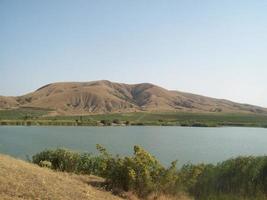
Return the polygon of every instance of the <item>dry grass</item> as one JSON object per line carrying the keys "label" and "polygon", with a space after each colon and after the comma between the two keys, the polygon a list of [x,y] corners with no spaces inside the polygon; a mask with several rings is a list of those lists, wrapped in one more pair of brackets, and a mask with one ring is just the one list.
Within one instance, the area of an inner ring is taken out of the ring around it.
{"label": "dry grass", "polygon": [[[193,198],[191,198],[186,195],[182,194],[174,197],[174,196],[165,195],[153,194],[149,196],[146,200],[193,200]],[[131,200],[139,200],[134,194],[129,192],[130,193],[125,193],[125,195],[124,195],[126,199]]]}
{"label": "dry grass", "polygon": [[182,194],[179,195],[174,197],[175,196],[163,195],[152,195],[147,199],[150,200],[194,200],[186,195]]}
{"label": "dry grass", "polygon": [[81,176],[58,172],[55,172],[51,170],[39,167],[29,163],[19,160],[17,160],[8,156],[0,155],[0,200],[20,200],[25,199],[48,200],[88,200],[100,200],[104,199],[111,200],[117,200],[122,199],[113,195],[108,192],[99,190],[89,185],[88,183],[97,181],[101,181],[99,178],[90,176]]}

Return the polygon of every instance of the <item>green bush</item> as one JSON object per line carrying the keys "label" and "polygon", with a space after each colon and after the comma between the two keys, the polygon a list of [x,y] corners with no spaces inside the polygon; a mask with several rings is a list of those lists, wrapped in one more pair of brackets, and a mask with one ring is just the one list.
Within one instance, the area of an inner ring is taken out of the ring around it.
{"label": "green bush", "polygon": [[77,170],[78,164],[80,160],[80,154],[76,152],[71,151],[64,149],[58,149],[54,150],[46,150],[37,154],[33,156],[32,161],[33,159],[33,163],[40,165],[41,163],[41,161],[47,161],[51,162],[52,168],[53,169],[61,171],[72,172],[78,171]]}
{"label": "green bush", "polygon": [[107,120],[103,119],[105,120],[101,120],[100,123],[106,126],[110,126],[111,125],[111,121]]}
{"label": "green bush", "polygon": [[115,124],[120,124],[121,123],[119,119],[114,119],[113,122]]}
{"label": "green bush", "polygon": [[203,172],[205,168],[205,166],[204,164],[194,165],[190,164],[186,164],[179,170],[178,175],[179,179],[177,180],[177,184],[181,186],[185,192],[193,193],[196,184],[198,183],[199,177]]}
{"label": "green bush", "polygon": [[161,173],[164,169],[155,158],[139,146],[134,146],[134,156],[130,157],[119,158],[119,157],[111,159],[107,168],[108,172],[107,174],[107,178],[111,183],[113,187],[117,187],[121,188],[125,190],[131,190],[136,192],[140,196],[145,196],[156,190],[158,185]]}

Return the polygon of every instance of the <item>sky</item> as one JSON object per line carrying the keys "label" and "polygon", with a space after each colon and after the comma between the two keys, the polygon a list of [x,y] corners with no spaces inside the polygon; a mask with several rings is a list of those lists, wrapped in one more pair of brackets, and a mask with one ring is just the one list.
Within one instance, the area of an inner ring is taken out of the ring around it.
{"label": "sky", "polygon": [[0,0],[0,95],[13,96],[20,95],[33,91],[46,84],[53,82],[107,80],[118,82],[131,83],[150,82],[172,90],[177,90],[267,107],[267,0],[261,0],[133,0],[22,0]]}

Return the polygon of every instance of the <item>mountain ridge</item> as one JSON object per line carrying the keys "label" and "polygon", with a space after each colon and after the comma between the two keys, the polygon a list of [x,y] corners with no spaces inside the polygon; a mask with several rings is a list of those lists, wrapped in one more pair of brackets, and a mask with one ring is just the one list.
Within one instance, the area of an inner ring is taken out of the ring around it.
{"label": "mountain ridge", "polygon": [[45,85],[30,93],[20,96],[14,97],[0,96],[0,109],[11,109],[25,107],[41,108],[54,110],[57,114],[68,115],[105,113],[128,112],[137,112],[141,111],[150,112],[187,112],[228,113],[242,113],[267,114],[267,109],[259,106],[238,103],[223,99],[218,99],[195,94],[171,90],[168,90],[159,86],[149,83],[130,84],[113,82],[106,80],[99,80],[101,81],[79,82],[58,82]]}

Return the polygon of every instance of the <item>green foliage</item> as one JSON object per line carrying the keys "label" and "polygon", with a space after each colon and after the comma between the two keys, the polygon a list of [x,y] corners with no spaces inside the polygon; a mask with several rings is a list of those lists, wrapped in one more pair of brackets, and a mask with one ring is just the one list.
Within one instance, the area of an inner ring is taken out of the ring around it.
{"label": "green foliage", "polygon": [[110,126],[111,125],[111,121],[109,120],[103,119],[99,122],[106,126]]}
{"label": "green foliage", "polygon": [[205,199],[209,196],[219,196],[227,194],[231,196],[240,196],[245,197],[249,199],[256,198],[264,196],[267,190],[266,184],[267,178],[267,157],[251,157],[240,157],[233,159],[228,160],[218,164],[215,166],[210,165],[205,167],[205,169],[199,177],[198,181],[192,189],[192,193],[200,199]]}
{"label": "green foliage", "polygon": [[181,192],[190,194],[197,200],[259,200],[266,199],[267,189],[267,156],[255,157],[251,156],[247,157],[239,157],[222,162],[216,165],[208,164],[200,164],[196,165],[190,164],[186,164],[179,171],[176,167],[176,161],[172,162],[169,168],[162,166],[156,158],[139,146],[134,146],[134,151],[133,155],[124,157],[111,155],[103,146],[97,144],[98,155],[93,155],[86,153],[78,153],[64,149],[46,150],[35,155],[32,159],[33,163],[37,164],[43,167],[48,167],[55,170],[87,174],[92,174],[100,176],[106,179],[108,188],[134,192],[140,197],[146,197],[152,193],[157,193],[177,196]]}
{"label": "green foliage", "polygon": [[154,125],[173,126],[177,125],[184,126],[209,127],[224,126],[239,126],[262,127],[267,127],[267,115],[247,114],[230,114],[217,112],[211,113],[193,113],[171,112],[144,112],[122,113],[99,114],[83,116],[44,116],[50,111],[34,108],[18,108],[20,109],[4,110],[0,110],[0,119],[1,117],[0,125],[26,125],[26,121],[29,121],[33,125],[50,125],[79,126],[96,126],[100,123],[106,126],[112,125],[112,123],[116,124],[137,125]]}
{"label": "green foliage", "polygon": [[120,124],[121,123],[119,119],[114,119],[112,122],[115,124]]}
{"label": "green foliage", "polygon": [[180,170],[178,174],[178,176],[179,178],[177,183],[187,192],[191,193],[197,183],[199,179],[199,176],[202,175],[203,172],[206,166],[203,164],[195,165],[189,164],[185,164]]}
{"label": "green foliage", "polygon": [[131,190],[136,192],[140,196],[146,196],[152,192],[157,190],[159,185],[161,176],[164,169],[156,159],[143,149],[138,146],[134,146],[134,155],[131,157],[126,157],[122,158],[118,157],[112,158],[108,161],[106,176],[107,180],[109,181],[111,186],[117,188],[121,188],[125,190]]}
{"label": "green foliage", "polygon": [[169,168],[164,168],[159,162],[159,161],[142,148],[138,146],[134,146],[134,154],[130,157],[126,157],[114,156],[108,153],[106,149],[100,145],[95,146],[99,152],[99,155],[93,156],[87,153],[79,153],[71,151],[65,149],[47,150],[34,155],[32,161],[40,166],[44,167],[46,163],[50,163],[50,168],[55,170],[96,175],[106,178],[107,183],[109,188],[114,189],[119,189],[127,191],[133,191],[141,197],[145,197],[153,192],[170,193],[170,192],[175,193],[176,187],[176,180],[178,177],[176,171],[176,162],[173,162]]}
{"label": "green foliage", "polygon": [[34,155],[32,159],[33,163],[40,165],[42,161],[49,161],[51,164],[52,169],[58,170],[60,171],[73,172],[77,171],[77,167],[80,160],[80,154],[76,152],[71,151],[64,149],[57,149],[55,150],[46,150],[35,155]]}
{"label": "green foliage", "polygon": [[4,110],[0,110],[0,115],[1,119],[18,120],[25,120],[34,119],[42,116],[43,115],[47,114],[50,111],[46,109],[36,108],[19,108],[17,109],[12,109]]}

